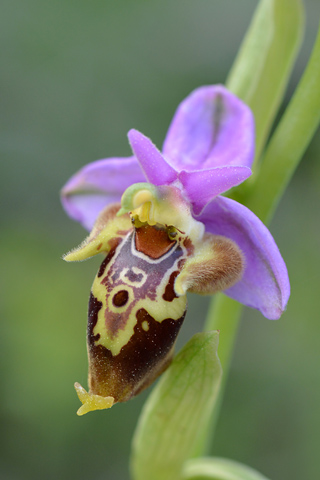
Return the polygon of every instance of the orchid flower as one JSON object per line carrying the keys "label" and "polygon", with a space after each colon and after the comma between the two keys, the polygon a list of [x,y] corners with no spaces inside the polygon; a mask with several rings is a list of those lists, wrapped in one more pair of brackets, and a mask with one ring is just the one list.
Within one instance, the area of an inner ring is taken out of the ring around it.
{"label": "orchid flower", "polygon": [[133,129],[127,134],[134,156],[103,159],[87,165],[72,177],[62,190],[62,203],[68,214],[92,232],[80,246],[65,256],[66,261],[82,260],[101,252],[107,255],[93,284],[89,305],[88,345],[89,357],[89,394],[77,383],[76,390],[83,405],[78,413],[82,414],[91,410],[110,407],[114,402],[127,400],[147,386],[164,370],[171,360],[174,343],[185,314],[187,290],[202,294],[210,294],[220,291],[246,305],[258,309],[268,319],[278,319],[285,308],[290,294],[290,288],[286,266],[270,232],[253,212],[234,200],[220,195],[249,178],[254,155],[254,120],[250,109],[223,86],[205,86],[195,90],[178,107],[168,131],[161,153],[146,136]]}

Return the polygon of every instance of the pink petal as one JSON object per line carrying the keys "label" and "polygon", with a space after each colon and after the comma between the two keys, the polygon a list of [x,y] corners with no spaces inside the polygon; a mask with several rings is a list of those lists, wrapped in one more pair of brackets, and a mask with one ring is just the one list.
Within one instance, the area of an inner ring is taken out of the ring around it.
{"label": "pink petal", "polygon": [[129,157],[109,158],[93,162],[85,166],[72,177],[63,188],[61,192],[61,198],[63,206],[70,217],[80,222],[83,226],[90,231],[99,213],[106,205],[116,202],[120,202],[121,197],[126,188],[135,183],[141,182],[145,181],[145,177],[135,157]]}
{"label": "pink petal", "polygon": [[224,167],[218,167],[207,170],[189,172],[183,171],[179,173],[179,179],[184,188],[187,195],[193,206],[193,210],[196,215],[200,213],[206,205],[215,197],[220,194],[241,183],[249,177],[252,173],[250,167],[240,166],[226,166]]}
{"label": "pink petal", "polygon": [[167,134],[163,148],[163,154],[177,171],[185,170],[190,171],[196,170],[209,169],[220,166],[234,165],[251,166],[254,156],[254,119],[251,110],[234,95],[221,85],[215,86],[205,86],[197,89],[188,96],[179,106],[175,114]]}
{"label": "pink petal", "polygon": [[133,151],[145,175],[149,182],[155,185],[165,185],[174,181],[177,177],[177,173],[167,162],[159,151],[151,141],[141,133],[138,130],[131,129],[128,134],[129,141]]}
{"label": "pink petal", "polygon": [[248,306],[258,309],[266,317],[270,319],[278,319],[281,315],[285,308],[290,294],[290,287],[286,265],[272,236],[267,228],[256,215],[244,206],[230,199],[223,197],[218,197],[209,204],[197,219],[204,223],[208,232],[225,236],[235,241],[243,252],[246,265],[242,279],[232,287],[224,292],[229,296]]}

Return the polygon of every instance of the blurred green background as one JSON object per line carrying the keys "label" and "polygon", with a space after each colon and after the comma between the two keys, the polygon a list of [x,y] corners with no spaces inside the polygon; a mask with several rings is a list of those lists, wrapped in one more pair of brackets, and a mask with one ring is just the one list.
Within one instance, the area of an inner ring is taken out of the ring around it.
{"label": "blurred green background", "polygon": [[[90,0],[2,0],[0,20],[1,54],[1,237],[1,387],[0,406],[1,424],[0,479],[89,479],[128,480],[128,458],[131,439],[140,410],[148,392],[107,412],[95,412],[80,418],[75,413],[79,405],[73,386],[74,380],[86,385],[87,367],[85,340],[87,299],[99,259],[81,264],[66,264],[61,259],[62,254],[82,241],[85,231],[66,217],[59,203],[59,189],[74,172],[86,163],[103,157],[130,155],[126,134],[131,127],[139,129],[160,147],[177,104],[192,90],[201,85],[224,81],[257,3],[253,0]],[[273,480],[302,480],[318,478],[320,415],[319,339],[320,335],[320,240],[319,210],[320,190],[319,134],[312,142],[275,216],[271,229],[287,263],[292,285],[292,296],[286,312],[278,322],[267,321],[257,312],[245,308],[223,408],[212,451],[217,455],[232,458],[255,467]],[[287,101],[299,79],[311,50],[320,16],[320,0],[306,0],[306,36],[286,96]],[[191,296],[188,316],[179,339],[179,347],[202,327],[208,301]]]}

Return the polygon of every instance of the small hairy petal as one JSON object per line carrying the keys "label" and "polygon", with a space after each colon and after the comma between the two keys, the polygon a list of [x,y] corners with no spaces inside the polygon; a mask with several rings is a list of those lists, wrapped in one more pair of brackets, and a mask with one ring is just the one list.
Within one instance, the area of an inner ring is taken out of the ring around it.
{"label": "small hairy petal", "polygon": [[189,172],[182,171],[179,175],[179,179],[184,188],[193,207],[193,211],[197,216],[209,202],[218,195],[241,183],[249,177],[252,173],[250,167],[240,166],[227,166],[225,167],[219,167],[208,170]]}
{"label": "small hairy petal", "polygon": [[197,89],[188,96],[178,107],[168,131],[163,148],[163,153],[173,167],[177,170],[185,170],[190,171],[230,165],[251,166],[254,156],[254,120],[252,112],[243,102],[221,85],[205,86]]}
{"label": "small hairy petal", "polygon": [[149,182],[155,185],[165,185],[174,182],[177,177],[177,172],[169,165],[160,152],[151,141],[151,140],[138,131],[133,129],[129,131],[128,136],[131,147],[145,175]]}
{"label": "small hairy petal", "polygon": [[241,277],[243,270],[243,261],[242,254],[238,246],[228,238],[207,233],[203,239],[200,246],[196,250],[195,255],[187,259],[182,271],[178,277],[175,284],[175,291],[180,295],[188,292],[202,294],[213,294],[219,291],[225,290],[235,284]]}
{"label": "small hairy petal", "polygon": [[69,216],[75,220],[79,221],[87,230],[91,230],[97,217],[100,212],[106,205],[120,201],[124,190],[132,184],[145,181],[145,177],[135,157],[127,157],[109,158],[93,162],[87,165],[75,174],[62,189],[61,194],[62,203]]}
{"label": "small hairy petal", "polygon": [[256,215],[244,206],[230,199],[223,197],[218,197],[209,204],[197,219],[205,224],[207,231],[214,234],[222,235],[231,239],[238,245],[244,256],[245,267],[242,279],[224,292],[231,297],[246,305],[260,310],[264,316],[270,319],[278,319],[285,308],[290,294],[290,286],[286,266],[272,236],[267,228]]}

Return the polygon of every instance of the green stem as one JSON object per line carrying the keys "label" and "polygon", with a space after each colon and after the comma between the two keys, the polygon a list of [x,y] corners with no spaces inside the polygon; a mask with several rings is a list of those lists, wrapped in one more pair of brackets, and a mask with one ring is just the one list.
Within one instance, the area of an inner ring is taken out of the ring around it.
{"label": "green stem", "polygon": [[206,331],[217,330],[222,330],[223,334],[220,335],[218,352],[223,372],[222,379],[220,386],[219,393],[212,415],[207,428],[201,435],[194,453],[194,457],[209,453],[209,449],[211,444],[223,397],[232,358],[232,354],[240,320],[242,309],[242,305],[234,300],[222,294],[217,294],[211,301],[204,330]]}
{"label": "green stem", "polygon": [[217,294],[211,301],[206,322],[204,329],[206,331],[223,329],[223,340],[220,339],[219,348],[219,358],[225,375],[228,371],[230,364],[230,351],[232,351],[237,331],[241,313],[242,305],[236,301],[222,294]]}
{"label": "green stem", "polygon": [[310,60],[288,107],[270,141],[263,159],[260,170],[253,187],[247,199],[246,204],[252,210],[265,222],[269,222],[280,199],[320,122],[320,96],[319,92],[320,78],[320,27]]}
{"label": "green stem", "polygon": [[250,25],[229,75],[226,84],[227,88],[248,104],[254,113],[256,126],[256,156],[255,163],[259,160],[271,127],[281,102],[302,40],[304,28],[304,9],[302,0],[260,0]]}

